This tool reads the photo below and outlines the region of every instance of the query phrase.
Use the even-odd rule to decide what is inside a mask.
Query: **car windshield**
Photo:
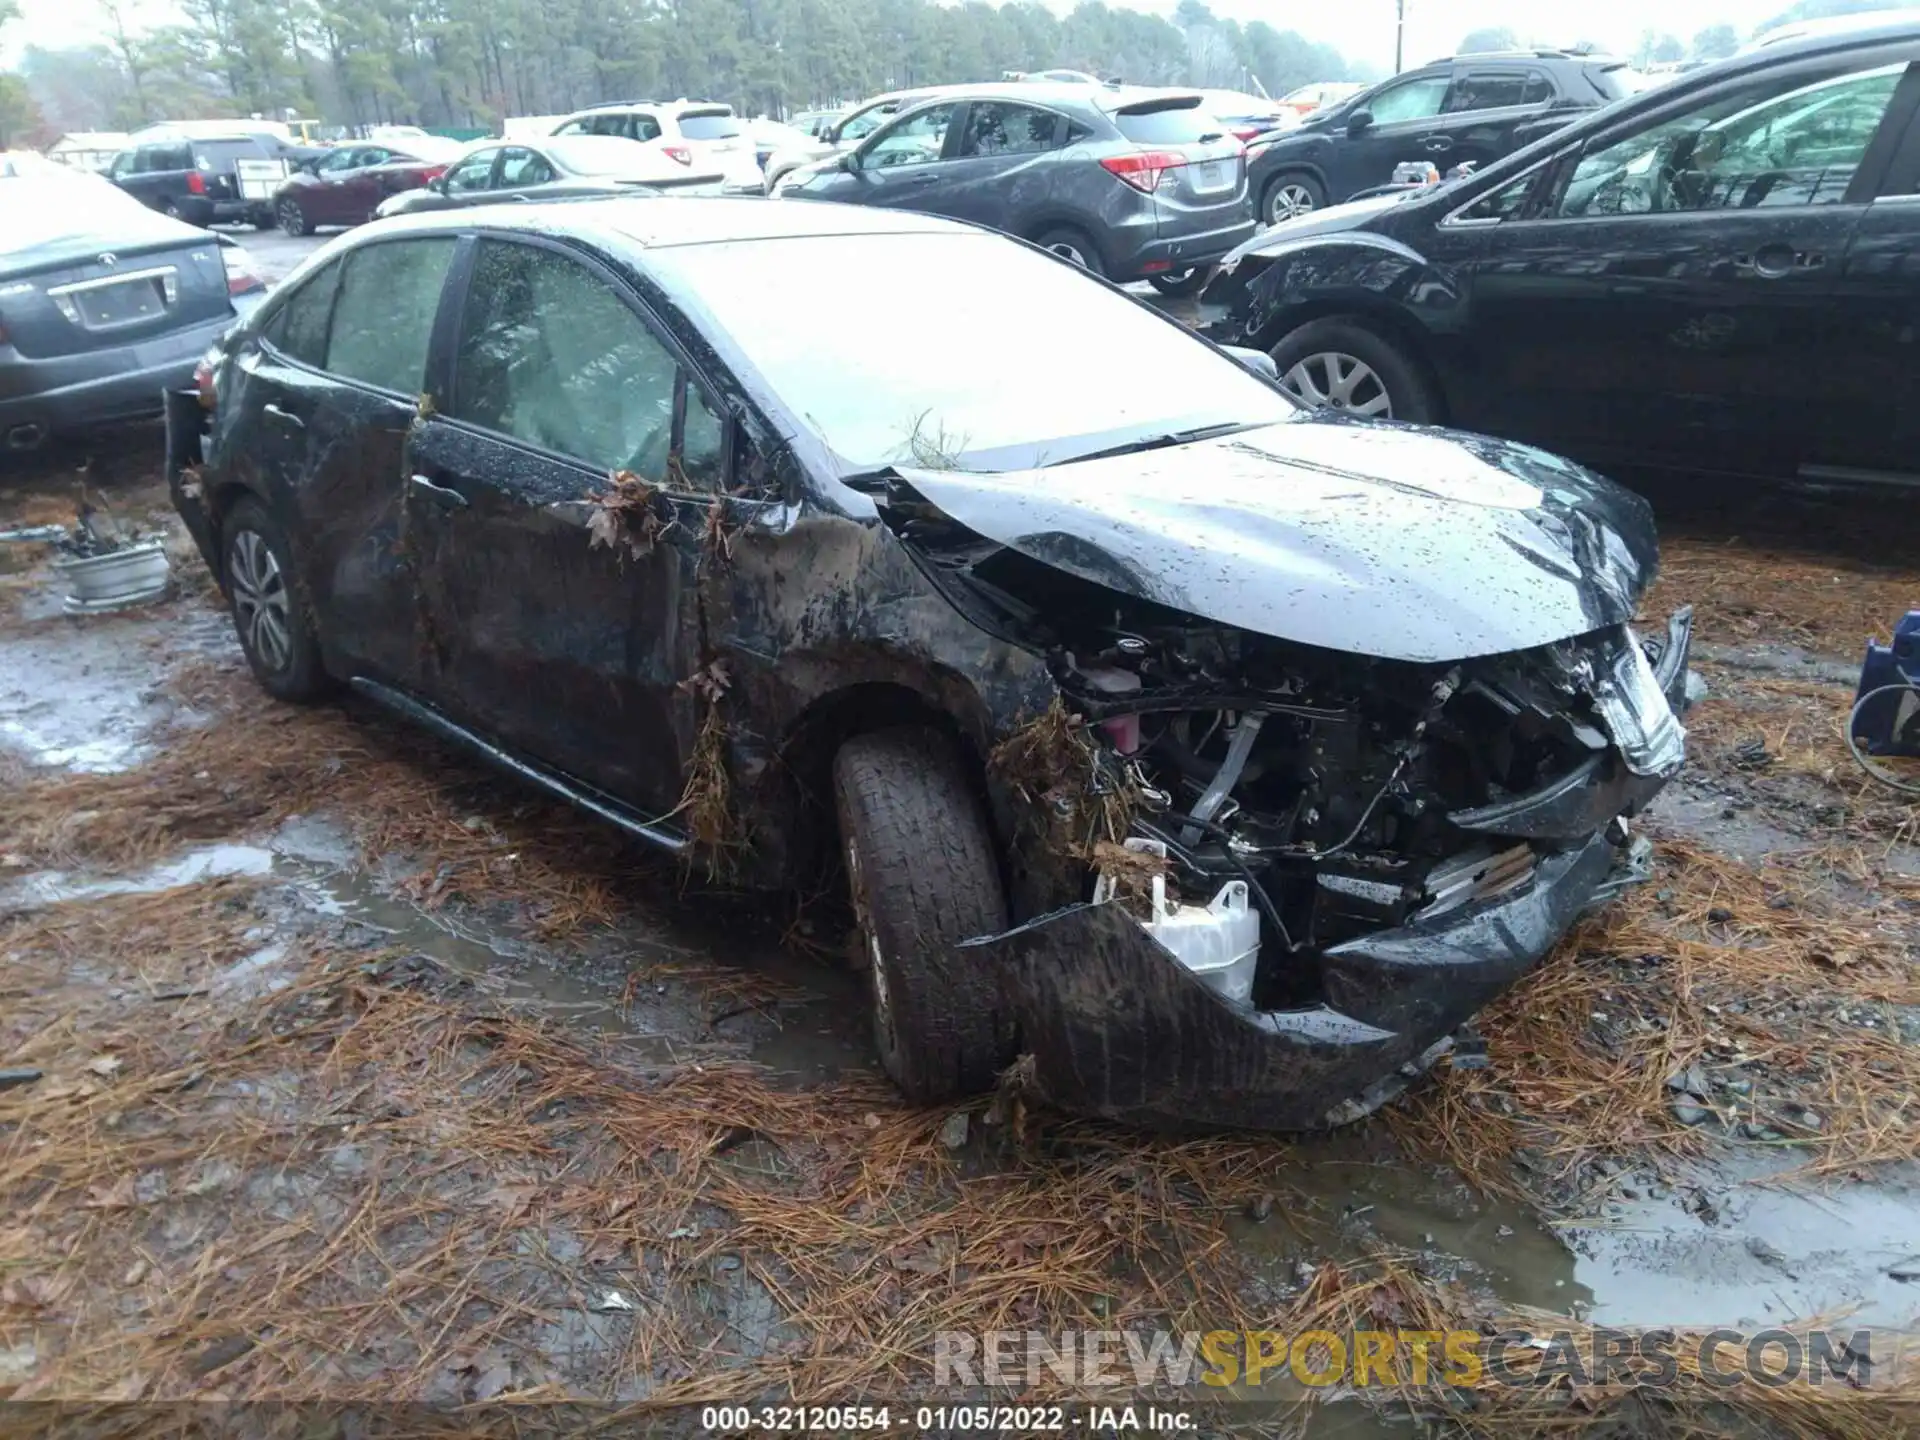
[[[812,237],[657,249],[648,263],[693,309],[704,308],[739,348],[741,360],[856,473],[894,465],[986,471],[1021,469],[1063,462],[1132,442],[1195,430],[1288,421],[1302,413],[1277,390],[1143,305],[1041,252],[987,235],[918,233]]]

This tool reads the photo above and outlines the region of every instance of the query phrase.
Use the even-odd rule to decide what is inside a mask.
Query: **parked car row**
[[[1920,25],[1850,26],[1760,48],[1603,108],[1457,181],[1334,208],[1282,223],[1230,255],[1203,295],[1202,318],[1213,338],[1270,352],[1286,388],[1304,402],[1363,414],[1453,425],[1546,446],[1592,465],[1740,476],[1778,482],[1913,485],[1920,474]]]

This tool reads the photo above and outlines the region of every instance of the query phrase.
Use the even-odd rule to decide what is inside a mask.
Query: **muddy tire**
[[[869,972],[876,1044],[884,1068],[908,1099],[927,1104],[988,1089],[1012,1055],[994,976],[966,969],[947,943],[1005,929],[1007,912],[992,835],[952,740],[935,730],[912,727],[857,737],[838,750],[833,769],[839,825],[862,956]]]
[[[291,547],[281,526],[261,502],[249,495],[235,502],[222,524],[222,579],[239,642],[259,685],[278,700],[307,704],[325,697],[334,687],[324,668],[312,621],[312,609],[299,583]]]

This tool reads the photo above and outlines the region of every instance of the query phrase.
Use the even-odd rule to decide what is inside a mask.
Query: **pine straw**
[[[1803,1440],[1877,1440],[1909,1432],[1920,1395],[1920,1361],[1876,1344],[1872,1389],[1863,1389],[1823,1375],[1821,1384],[1808,1384],[1806,1366],[1795,1381],[1781,1381],[1779,1351],[1769,1356],[1773,1385],[1746,1381],[1731,1387],[1716,1386],[1701,1378],[1703,1332],[1677,1330],[1667,1351],[1675,1361],[1674,1382],[1647,1390],[1654,1361],[1639,1356],[1621,1363],[1608,1383],[1568,1387],[1564,1354],[1518,1344],[1498,1345],[1498,1356],[1517,1383],[1504,1383],[1486,1367],[1495,1345],[1474,1346],[1482,1371],[1473,1384],[1447,1382],[1447,1373],[1463,1378],[1435,1339],[1424,1378],[1411,1346],[1404,1339],[1391,1357],[1391,1381],[1382,1388],[1417,1413],[1446,1418],[1466,1433],[1502,1436],[1608,1436],[1655,1434],[1674,1440],[1721,1440],[1730,1435],[1759,1434]],[[1322,1264],[1302,1294],[1261,1326],[1291,1336],[1310,1331],[1329,1332],[1350,1347],[1354,1332],[1473,1332],[1485,1338],[1523,1333],[1539,1340],[1565,1335],[1589,1377],[1598,1347],[1595,1326],[1550,1312],[1493,1305],[1421,1273],[1411,1258],[1383,1252],[1355,1265]],[[1814,1317],[1780,1326],[1801,1338],[1830,1325],[1839,1331],[1835,1344],[1853,1330],[1839,1317]],[[1721,1373],[1744,1361],[1745,1348],[1726,1345],[1712,1359]],[[1309,1359],[1324,1366],[1325,1350],[1314,1350]]]
[[[322,807],[348,818],[368,859],[399,855],[417,862],[410,896],[430,908],[458,899],[474,903],[516,901],[541,934],[550,938],[609,923],[630,904],[629,882],[644,863],[616,831],[565,806],[537,799],[379,715],[333,707],[298,709],[268,699],[245,674],[204,664],[183,666],[174,683],[216,719],[201,728],[168,732],[157,757],[139,770],[106,774],[30,772],[21,784],[0,787],[0,833],[20,863],[120,870],[145,864],[186,842],[224,838]]]
[[[1777,1131],[1807,1159],[1802,1173],[1854,1172],[1867,1165],[1920,1157],[1920,1048],[1901,1041],[1891,1007],[1920,1004],[1920,982],[1906,957],[1905,915],[1897,905],[1836,896],[1832,878],[1850,867],[1827,853],[1775,856],[1747,865],[1690,841],[1667,837],[1658,841],[1656,878],[1581,924],[1545,964],[1478,1018],[1492,1061],[1491,1069],[1447,1071],[1439,1084],[1388,1115],[1392,1129],[1419,1152],[1446,1160],[1483,1190],[1539,1201],[1540,1194],[1514,1177],[1511,1159],[1525,1147],[1545,1157],[1551,1174],[1565,1181],[1593,1158],[1699,1151],[1704,1135],[1672,1117],[1667,1078],[1695,1064],[1753,1079],[1754,1093],[1724,1120],[1749,1120]],[[1802,1125],[1786,1091],[1812,1107],[1823,1123],[1818,1130]],[[1880,1020],[1874,1029],[1855,1023],[1867,1015]]]
[[[1096,1127],[1070,1126],[1037,1138],[1006,1172],[966,1175],[938,1138],[944,1115],[908,1110],[876,1080],[790,1093],[747,1064],[646,1069],[615,1045],[599,1049],[515,1015],[478,1011],[429,972],[368,973],[363,956],[311,955],[281,992],[245,1003],[216,992],[161,1005],[115,976],[74,974],[73,946],[118,925],[126,942],[169,912],[182,926],[161,948],[170,978],[205,983],[254,918],[232,892],[217,889],[37,912],[9,923],[0,946],[48,1082],[0,1095],[0,1346],[34,1345],[38,1373],[12,1398],[460,1400],[511,1386],[521,1397],[622,1394],[653,1406],[787,1393],[818,1399],[896,1394],[923,1384],[938,1329],[1204,1327],[1233,1312],[1236,1278],[1222,1216],[1273,1185],[1276,1146],[1227,1140],[1145,1145]],[[603,1347],[570,1356],[554,1329],[611,1291],[633,1309],[606,1317]]]
[[[1644,615],[1661,618],[1681,604],[1693,604],[1699,638],[1719,644],[1789,644],[1841,658],[1857,658],[1869,637],[1889,639],[1893,623],[1920,600],[1920,576],[1912,569],[1871,565],[1854,554],[1813,554],[1804,546],[1756,544],[1739,538],[1680,535],[1662,539],[1660,576],[1641,606]]]

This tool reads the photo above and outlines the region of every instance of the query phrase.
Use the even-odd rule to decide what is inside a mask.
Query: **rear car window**
[[[1191,104],[1147,108],[1132,107],[1116,112],[1113,118],[1122,135],[1132,143],[1146,145],[1194,143],[1206,136],[1220,134],[1219,121],[1201,109],[1196,96]]]
[[[744,126],[737,116],[729,115],[694,114],[679,116],[678,125],[681,134],[690,139],[711,140],[736,137],[745,133]]]
[[[341,265],[335,261],[305,281],[283,302],[266,327],[266,339],[288,357],[315,368],[323,367],[326,358],[329,323]]]
[[[390,241],[365,246],[346,257],[327,345],[327,371],[408,396],[420,394],[431,334],[445,276],[456,244],[453,236],[433,236]]]
[[[190,146],[184,145],[151,146],[141,151],[140,170],[151,173],[158,172],[183,171],[194,168],[193,154]]]
[[[1456,78],[1445,102],[1444,111],[1448,113],[1467,112],[1518,106],[1526,102],[1527,74],[1519,70],[1469,72]]]
[[[1583,75],[1594,93],[1605,102],[1620,98],[1627,93],[1621,77],[1628,72],[1625,63],[1616,61],[1603,64],[1589,64],[1582,67]]]

